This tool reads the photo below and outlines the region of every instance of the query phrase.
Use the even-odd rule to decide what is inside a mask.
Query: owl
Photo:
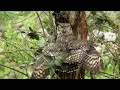
[[[57,28],[57,38],[55,43],[51,43],[47,45],[47,46],[42,49],[42,54],[40,55],[36,65],[32,74],[32,76],[31,78],[41,79],[46,78],[46,77],[49,73],[49,70],[44,68],[44,66],[47,62],[46,61],[45,56],[53,57],[57,57],[61,55],[62,54],[66,54],[66,56],[63,61],[61,66],[57,66],[55,69],[55,71],[60,78],[63,79],[70,79],[77,77],[75,76],[79,76],[79,73],[76,72],[79,72],[79,67],[82,67],[84,71],[85,70],[89,70],[92,75],[100,71],[103,67],[103,63],[101,58],[99,54],[95,48],[87,43],[83,43],[79,40],[77,39],[73,33],[72,28],[70,22],[66,21],[68,20],[68,17],[66,17],[67,13],[65,11],[61,11],[59,12],[55,12],[56,16]],[[60,19],[61,15],[63,16],[62,20]],[[72,23],[74,26],[74,21]],[[73,15],[72,19],[74,17]]]

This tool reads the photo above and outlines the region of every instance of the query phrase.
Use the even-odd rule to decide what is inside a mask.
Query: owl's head
[[[68,35],[72,33],[71,25],[68,23],[59,23],[58,27],[57,28],[57,33],[58,37],[64,35]]]

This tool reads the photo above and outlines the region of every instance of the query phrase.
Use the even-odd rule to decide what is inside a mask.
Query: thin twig
[[[41,26],[43,30],[43,34],[45,35],[45,33],[43,25],[40,17],[37,11],[36,12],[36,13],[40,22]]]
[[[21,50],[23,49],[21,49],[13,44],[7,41],[8,40],[2,40],[9,44],[16,48],[16,49]],[[24,52],[28,55],[31,56],[34,60],[35,58],[33,56],[23,50],[23,52]]]
[[[17,24],[22,22],[26,20],[35,15],[35,13],[26,18],[20,21],[14,23],[12,24]]]
[[[13,68],[7,66],[0,63],[0,66],[2,66],[10,69],[20,73],[28,77],[30,77],[28,75],[20,71]]]
[[[46,36],[45,33],[44,29],[41,18],[40,17],[38,12],[36,10],[36,13],[40,22],[43,32],[44,36]],[[46,38],[45,41],[47,42]]]
[[[105,72],[103,72],[101,71],[102,74],[105,74],[111,76],[115,78],[120,78],[115,76],[116,75],[109,74]]]
[[[44,14],[48,16],[49,16],[44,10],[43,12]],[[49,10],[49,12],[50,12],[50,11]]]
[[[6,16],[10,18],[10,16],[4,11],[3,11]]]
[[[1,53],[0,51],[0,55],[4,55],[6,53],[13,53],[10,51],[2,51]]]

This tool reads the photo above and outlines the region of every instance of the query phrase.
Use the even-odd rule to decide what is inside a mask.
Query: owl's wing
[[[103,70],[103,62],[101,58],[98,54],[87,54],[86,59],[83,60],[82,65],[83,63],[83,67],[85,70],[89,70],[89,71],[94,73],[99,72],[102,68]]]
[[[46,60],[45,56],[51,57],[55,57],[61,54],[63,52],[60,52],[59,48],[55,45],[57,44],[52,43],[50,44],[44,48],[43,47],[42,53],[38,58],[37,63],[36,61],[36,65],[32,74],[32,77],[30,78],[37,79],[42,79],[46,78],[47,74],[48,76],[49,70],[44,68],[45,64],[50,62],[47,60]]]
[[[42,53],[43,51],[43,55],[52,56],[58,56],[61,52],[60,53],[60,48],[58,48],[56,44],[52,43],[50,44],[44,48],[43,47]]]
[[[72,50],[70,51],[70,55],[68,56],[64,62],[67,63],[71,64],[72,63],[79,63],[80,64],[82,60],[86,57],[86,52],[80,49],[76,50]]]
[[[48,71],[43,68],[44,64],[45,64],[45,60],[43,55],[42,54],[39,58],[39,59],[36,64],[32,74],[31,79],[45,79],[48,73]]]

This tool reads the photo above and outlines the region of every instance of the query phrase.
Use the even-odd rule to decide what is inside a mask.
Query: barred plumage
[[[82,65],[84,69],[90,71],[94,73],[96,73],[103,69],[103,62],[101,57],[94,47],[92,46],[90,46],[90,49],[87,53],[86,58],[82,61]]]
[[[75,62],[80,64],[83,59],[85,59],[86,53],[86,52],[80,49],[76,50],[71,50],[69,54],[69,55],[64,62],[67,63],[71,63],[69,64],[74,63],[75,63]]]
[[[71,64],[67,63],[63,63],[62,67],[58,67],[56,70],[56,73],[59,77],[59,79],[75,79],[77,71],[78,71],[78,67],[77,63]]]
[[[39,59],[39,61],[38,59],[32,74],[31,79],[45,79],[48,73],[46,72],[48,71],[43,68],[45,61],[44,56],[40,56]]]
[[[57,44],[51,43],[49,45],[48,43],[48,47],[47,45],[44,49],[43,47],[42,53],[43,51],[43,55],[53,56],[57,56],[61,53],[60,48],[57,48],[59,47],[55,45]]]
[[[93,55],[87,55],[85,60],[83,62],[83,67],[87,70],[94,72],[98,72],[101,68],[101,66],[102,62],[101,57],[100,57],[95,54]]]

